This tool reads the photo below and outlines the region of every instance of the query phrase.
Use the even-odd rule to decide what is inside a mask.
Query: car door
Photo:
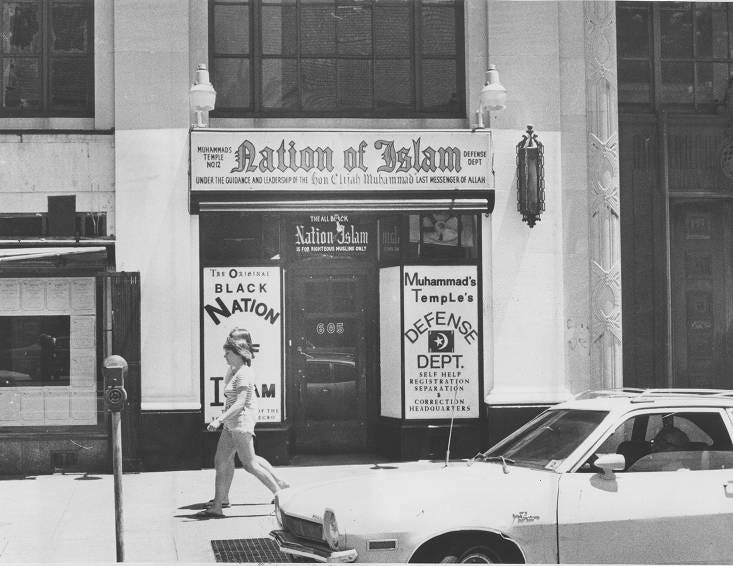
[[[558,501],[558,536],[560,563],[733,563],[733,448],[730,437],[730,421],[727,414],[719,410],[686,410],[642,411],[629,418],[603,440],[587,463],[572,472],[564,474],[560,481]],[[623,453],[628,446],[638,442],[633,455],[625,454],[633,461],[626,471],[617,472],[608,479],[592,467],[593,455],[610,452]],[[671,421],[685,430],[690,440],[685,448],[664,453],[655,451],[654,439]],[[649,454],[637,446],[648,442]]]

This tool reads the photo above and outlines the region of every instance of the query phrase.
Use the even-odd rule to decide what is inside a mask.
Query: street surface
[[[271,493],[250,474],[238,468],[231,491],[231,507],[224,510],[227,515],[224,519],[199,520],[192,516],[213,496],[214,470],[155,472],[123,475],[123,525],[125,562],[216,562],[210,540],[265,538],[276,525]],[[116,558],[113,477],[111,473],[98,475],[62,474],[21,477],[0,476],[0,563],[97,562],[114,562]],[[346,463],[349,459],[342,456],[337,459],[320,457],[317,464],[303,460],[304,465],[278,466],[279,475],[294,486],[359,473],[369,473],[373,463],[381,460],[361,456],[350,459],[361,463]]]

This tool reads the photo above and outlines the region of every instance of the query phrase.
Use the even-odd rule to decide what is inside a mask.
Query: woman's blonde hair
[[[250,365],[254,355],[252,348],[252,341],[250,332],[248,330],[241,328],[233,328],[230,332],[224,344],[224,349],[228,350],[238,355],[243,358],[245,364]]]

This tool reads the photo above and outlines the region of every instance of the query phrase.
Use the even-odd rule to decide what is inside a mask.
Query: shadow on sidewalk
[[[203,503],[195,503],[178,507],[178,509],[183,510],[202,510],[206,508],[209,502],[205,502]],[[231,503],[228,508],[241,507],[262,506],[266,506],[272,504],[268,502],[258,502],[256,503]]]
[[[237,514],[230,513],[220,516],[213,515],[205,516],[198,515],[197,513],[189,514],[182,514],[174,515],[174,518],[185,519],[196,522],[214,520],[216,521],[226,519],[234,519],[262,517],[268,517],[273,516],[273,512],[270,511],[265,513]]]
[[[37,476],[24,475],[20,474],[22,475],[0,475],[0,481],[21,480],[36,480]]]

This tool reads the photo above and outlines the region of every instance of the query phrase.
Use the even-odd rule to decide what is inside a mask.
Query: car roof
[[[715,389],[652,389],[620,388],[614,389],[587,391],[553,407],[592,410],[615,411],[629,410],[649,406],[680,407],[728,407],[733,408],[733,390]]]

